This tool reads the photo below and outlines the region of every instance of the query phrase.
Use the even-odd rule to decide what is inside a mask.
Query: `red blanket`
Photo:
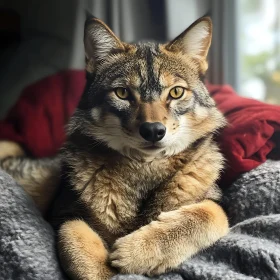
[[[44,157],[54,155],[65,140],[64,126],[75,109],[82,94],[85,83],[85,75],[84,71],[71,71],[62,72],[46,78],[24,89],[19,99],[15,105],[10,111],[4,121],[0,121],[0,139],[6,139],[15,141],[21,143],[34,157]]]
[[[231,87],[227,85],[222,86],[214,85],[208,85],[208,89],[210,93],[215,100],[218,107],[225,115],[229,124],[222,132],[218,140],[227,161],[227,167],[221,181],[221,185],[225,186],[230,183],[242,173],[252,170],[264,162],[268,158],[280,159],[280,106],[272,105],[237,95]]]
[[[84,71],[71,71],[62,72],[44,79],[26,88],[17,103],[10,111],[8,115],[4,121],[0,121],[0,139],[7,139],[21,143],[31,154],[37,157],[51,156],[55,154],[62,144],[65,138],[64,127],[77,105],[84,88],[85,82],[85,75]],[[256,167],[266,160],[268,156],[272,156],[280,158],[280,106],[266,104],[255,100],[243,98],[237,95],[230,86],[208,85],[208,89],[215,100],[220,110],[224,113],[228,120],[229,126],[223,130],[221,135],[218,140],[225,155],[227,160],[227,168],[224,173],[222,179],[221,184],[228,184],[234,180],[240,174],[248,171]]]

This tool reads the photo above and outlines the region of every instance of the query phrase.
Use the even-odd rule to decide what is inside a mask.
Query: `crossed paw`
[[[128,235],[117,240],[113,246],[113,250],[110,256],[111,265],[116,268],[122,273],[144,274],[149,275],[155,275],[163,273],[178,266],[181,262],[176,255],[172,256],[172,250],[169,250],[170,244],[164,235],[164,233],[160,227],[159,228],[156,221]]]

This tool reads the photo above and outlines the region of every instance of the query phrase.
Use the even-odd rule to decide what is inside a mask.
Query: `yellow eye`
[[[172,88],[169,93],[170,97],[174,99],[178,99],[182,97],[185,91],[186,90],[182,87],[177,86],[177,87]]]
[[[116,88],[114,91],[118,98],[123,99],[127,99],[129,96],[129,92],[126,88],[122,88],[120,87],[121,88]]]

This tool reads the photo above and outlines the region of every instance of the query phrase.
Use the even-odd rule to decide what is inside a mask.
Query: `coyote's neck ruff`
[[[132,44],[121,42],[105,24],[96,18],[89,19],[86,23],[84,40],[86,56],[87,84],[79,105],[68,126],[68,135],[67,140],[61,152],[62,170],[63,174],[61,191],[54,207],[52,221],[58,230],[60,256],[64,267],[73,279],[108,279],[116,273],[116,269],[124,273],[158,274],[174,268],[187,258],[213,243],[228,232],[227,219],[223,211],[214,201],[219,199],[220,193],[215,184],[223,165],[223,159],[213,138],[215,132],[225,125],[224,117],[217,109],[202,80],[207,68],[207,54],[211,43],[212,27],[211,21],[207,16],[195,22],[182,34],[167,44],[146,43]]]

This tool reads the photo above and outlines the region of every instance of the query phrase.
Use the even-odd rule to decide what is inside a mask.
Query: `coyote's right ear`
[[[94,72],[97,64],[105,60],[111,53],[116,52],[120,52],[125,50],[124,46],[114,33],[113,33],[107,25],[100,20],[94,17],[91,17],[86,20],[84,32],[84,41],[86,60],[87,65],[86,68],[88,72]]]

